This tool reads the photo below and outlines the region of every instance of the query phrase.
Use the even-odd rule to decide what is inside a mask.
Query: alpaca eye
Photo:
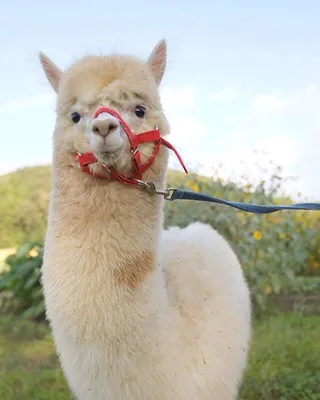
[[[143,118],[145,116],[146,108],[142,106],[136,106],[135,111],[135,115],[140,118]]]
[[[75,112],[74,112],[71,114],[72,120],[74,123],[78,123],[80,121],[81,117],[79,113]]]

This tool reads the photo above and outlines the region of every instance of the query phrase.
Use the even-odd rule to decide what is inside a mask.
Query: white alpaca
[[[226,241],[209,226],[195,222],[185,229],[173,228],[163,232],[163,197],[159,195],[150,196],[135,185],[125,184],[116,179],[104,179],[93,174],[109,176],[103,162],[128,179],[133,173],[131,147],[123,126],[112,112],[104,112],[94,119],[93,114],[101,107],[107,107],[117,111],[135,134],[154,129],[157,124],[162,137],[169,132],[169,127],[161,106],[158,90],[166,65],[166,43],[160,41],[146,62],[127,55],[85,56],[63,72],[41,52],[40,57],[46,76],[57,94],[57,119],[54,133],[53,178],[42,277],[47,314],[63,369],[71,389],[79,400],[234,400],[246,366],[250,333],[250,301],[248,289],[238,260]],[[143,180],[154,182],[157,188],[165,187],[168,152],[162,145],[152,164],[143,174]],[[98,161],[90,165],[86,174],[79,168],[75,152],[85,153],[92,152]],[[141,164],[145,163],[154,149],[154,142],[140,144]]]

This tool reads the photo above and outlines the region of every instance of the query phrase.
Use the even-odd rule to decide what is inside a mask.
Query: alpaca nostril
[[[118,128],[118,124],[111,122],[109,126],[109,133],[110,133]]]

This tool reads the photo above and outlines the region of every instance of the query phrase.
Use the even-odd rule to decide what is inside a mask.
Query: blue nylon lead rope
[[[198,201],[211,202],[230,206],[246,212],[258,214],[268,214],[276,212],[282,210],[320,210],[320,203],[303,203],[288,205],[264,205],[248,204],[237,202],[223,200],[215,197],[204,194],[181,189],[169,189],[170,195],[166,196],[165,198],[170,201],[179,200],[191,200]]]

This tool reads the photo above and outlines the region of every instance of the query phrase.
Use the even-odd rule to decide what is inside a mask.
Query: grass
[[[250,360],[241,392],[240,400],[320,400],[320,317],[315,315],[307,316],[296,314],[281,314],[277,316],[270,316],[254,323],[253,338],[250,355]]]
[[[239,399],[244,400],[320,400],[320,316],[304,316],[297,314],[287,314],[267,317],[254,323],[254,331],[249,364],[241,391]],[[6,316],[0,318],[0,399],[5,400],[67,400],[71,399],[64,377],[60,369],[48,328],[44,325]]]

